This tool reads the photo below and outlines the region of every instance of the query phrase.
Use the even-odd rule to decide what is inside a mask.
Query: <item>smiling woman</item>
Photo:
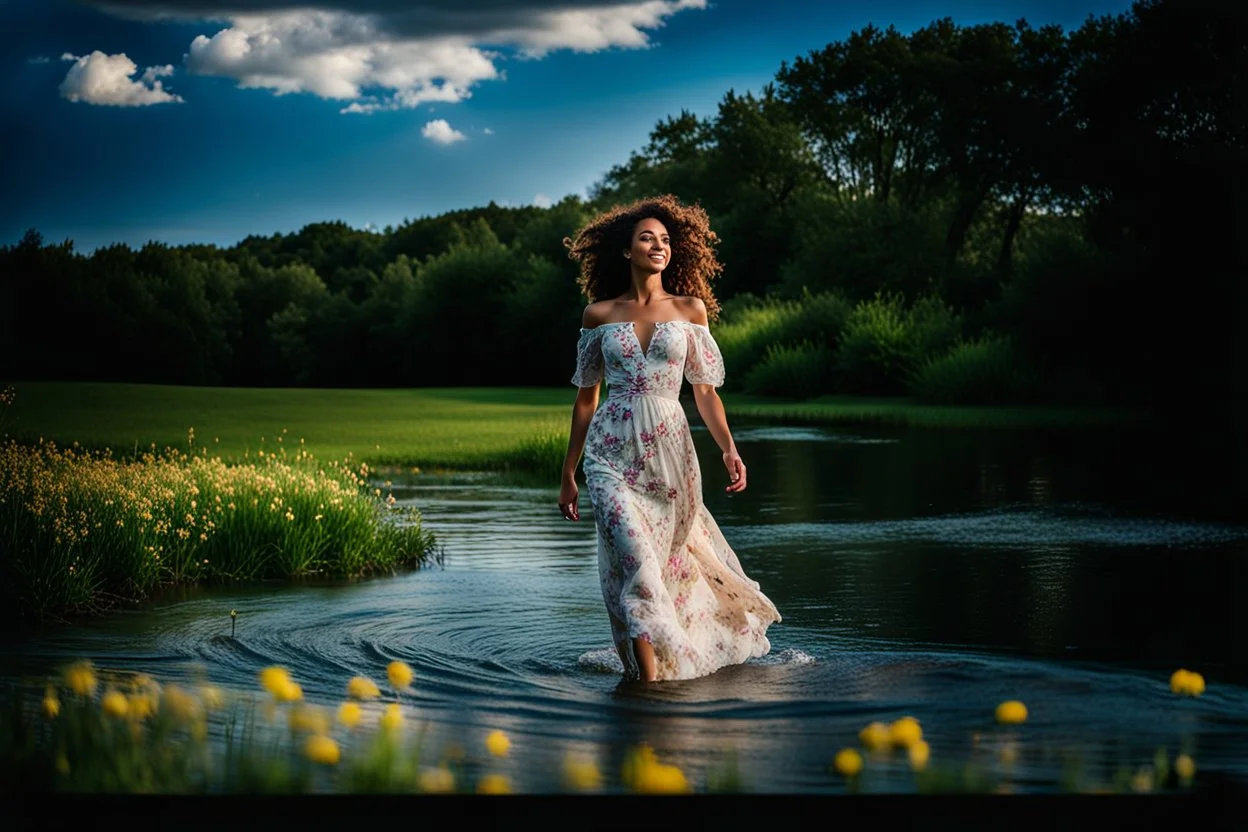
[[[693,387],[697,408],[721,451],[731,481],[725,491],[734,495],[747,487],[746,467],[734,445],[716,389],[724,380],[722,357],[707,324],[717,307],[708,282],[720,269],[712,247],[716,240],[704,211],[665,196],[616,209],[589,223],[569,246],[582,268],[581,285],[591,302],[584,313],[574,382],[578,387],[559,500],[566,519],[579,520],[575,464],[585,450],[584,472],[597,526],[599,575],[613,635],[626,675],[648,681],[696,678],[770,652],[766,629],[781,617],[773,604],[747,575],[703,502],[700,467],[686,418],[678,399],[683,376]],[[610,390],[606,404],[598,409],[599,387],[605,376]]]

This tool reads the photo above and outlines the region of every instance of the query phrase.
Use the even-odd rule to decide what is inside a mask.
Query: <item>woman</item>
[[[706,324],[719,311],[708,282],[721,270],[712,248],[717,239],[702,208],[681,205],[674,197],[665,196],[614,209],[592,221],[567,246],[581,267],[580,286],[591,302],[584,311],[574,383],[578,386],[559,499],[561,512],[568,520],[579,520],[575,466],[584,448],[583,470],[597,528],[599,573],[614,640],[628,677],[650,681],[695,678],[770,651],[766,628],[781,618],[775,607],[745,572],[703,503],[699,464],[679,396],[682,374],[691,383],[698,411],[721,450],[730,481],[725,491],[739,494],[747,486],[747,469],[735,447],[716,388],[724,382],[721,354]],[[606,403],[598,409],[599,386],[604,374],[610,390]]]

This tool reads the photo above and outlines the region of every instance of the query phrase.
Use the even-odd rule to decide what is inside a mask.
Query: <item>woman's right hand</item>
[[[574,476],[564,476],[559,494],[559,507],[565,519],[574,520],[579,520],[579,513],[578,504],[579,490]]]

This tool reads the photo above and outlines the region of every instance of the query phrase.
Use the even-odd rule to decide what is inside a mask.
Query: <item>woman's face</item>
[[[627,254],[634,267],[650,273],[660,273],[668,266],[671,256],[671,244],[669,235],[664,225],[657,219],[649,218],[638,222],[633,231],[631,247]]]

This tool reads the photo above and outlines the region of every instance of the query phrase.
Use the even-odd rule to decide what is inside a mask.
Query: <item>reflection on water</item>
[[[256,690],[255,673],[268,664],[286,665],[311,701],[336,704],[352,674],[384,679],[387,662],[401,658],[417,671],[411,702],[438,740],[478,745],[496,727],[513,736],[511,774],[518,789],[539,788],[567,750],[595,758],[611,783],[627,746],[644,740],[702,784],[734,752],[748,788],[761,791],[836,792],[845,787],[827,766],[867,723],[911,714],[921,719],[935,762],[979,760],[999,767],[1002,747],[1015,749],[1010,778],[1018,790],[1053,791],[1070,757],[1094,769],[1150,761],[1155,749],[1193,742],[1201,775],[1248,779],[1244,618],[1233,603],[1244,582],[1248,527],[1231,523],[1216,501],[1192,486],[1185,501],[1163,500],[1147,478],[1128,475],[1140,450],[1092,437],[741,427],[735,437],[751,472],[749,490],[729,497],[719,456],[705,431],[697,434],[708,504],[746,567],[785,616],[770,632],[773,654],[706,678],[651,686],[622,682],[597,582],[593,524],[562,521],[553,488],[509,486],[490,476],[412,477],[396,482],[395,496],[418,507],[445,545],[446,564],[406,575],[340,584],[178,591],[142,610],[32,636],[7,646],[1,670],[7,678],[43,674],[69,657],[89,656],[102,666],[144,670],[170,681],[189,681],[200,668],[216,683],[242,691]],[[908,791],[914,783],[902,759],[872,764],[869,788]],[[1200,699],[1178,699],[1168,691],[1169,673],[1181,666],[1204,672],[1210,688]],[[1025,725],[1006,729],[991,722],[996,703],[1024,699],[1031,714]],[[236,637],[230,637],[230,608],[239,609]]]

